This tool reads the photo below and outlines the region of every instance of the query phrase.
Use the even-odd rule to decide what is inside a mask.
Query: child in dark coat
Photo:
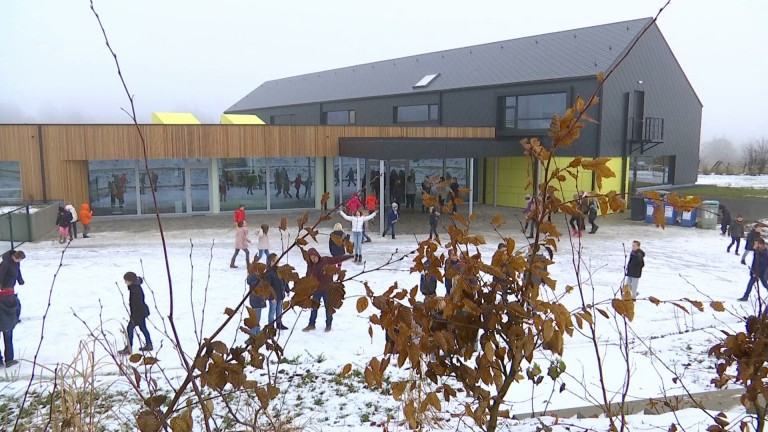
[[[745,249],[742,256],[741,263],[742,264],[746,265],[746,259],[750,252],[753,252],[754,248],[754,245],[757,240],[762,238],[761,229],[758,224],[754,224],[751,230],[747,235]]]
[[[596,200],[589,199],[588,215],[588,219],[591,226],[591,230],[588,234],[594,234],[598,230],[599,226],[595,223],[597,218],[598,212],[598,206]]]
[[[720,204],[719,208],[721,220],[721,232],[724,237],[728,229],[732,222],[731,213],[724,205]]]
[[[127,329],[128,341],[128,345],[117,354],[128,355],[132,352],[132,346],[135,328],[138,327],[145,338],[145,345],[140,348],[140,351],[152,351],[153,347],[151,339],[146,323],[146,319],[150,314],[149,308],[146,304],[142,287],[143,279],[132,272],[127,272],[124,276],[124,283],[128,286],[129,294],[129,307],[130,317]]]
[[[625,272],[627,283],[630,287],[633,299],[636,299],[638,292],[638,288],[639,280],[642,274],[642,270],[644,266],[644,262],[645,252],[640,248],[641,244],[638,240],[633,241],[632,250],[626,268],[626,272]]]
[[[63,207],[59,205],[56,221],[56,225],[58,226],[59,242],[61,244],[66,243],[72,221],[72,214]]]
[[[387,226],[381,237],[386,237],[387,233],[391,230],[392,234],[392,239],[395,239],[395,225],[399,219],[398,203],[393,203],[390,211],[387,215]]]
[[[737,300],[742,301],[747,301],[752,288],[758,281],[762,284],[764,288],[768,289],[768,281],[766,281],[766,270],[768,270],[768,252],[766,248],[765,242],[763,238],[758,238],[754,241],[753,248],[754,255],[752,264],[750,268],[750,279],[746,288],[744,295]]]
[[[744,236],[744,232],[743,217],[740,215],[738,215],[728,228],[731,238],[731,242],[727,248],[727,252],[730,252],[732,246],[736,246],[735,250],[735,254],[739,256],[739,249],[741,240]]]

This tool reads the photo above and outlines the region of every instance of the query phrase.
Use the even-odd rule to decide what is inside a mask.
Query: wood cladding
[[[339,156],[339,138],[494,138],[496,129],[487,127],[443,127],[369,126],[223,125],[110,125],[0,125],[0,160],[20,161],[23,200],[64,199],[77,205],[88,200],[88,160],[142,159],[144,155],[138,131],[144,135],[148,159],[238,158],[311,157],[326,157]],[[41,155],[45,168],[45,194],[41,172]]]

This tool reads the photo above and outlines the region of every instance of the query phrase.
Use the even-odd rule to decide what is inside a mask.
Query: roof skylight
[[[436,74],[430,74],[425,76],[418,82],[413,86],[414,90],[416,88],[424,88],[426,87],[434,81],[440,74],[438,73]]]

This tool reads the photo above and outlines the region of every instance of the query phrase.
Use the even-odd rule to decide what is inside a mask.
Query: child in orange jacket
[[[93,214],[88,203],[83,203],[79,214],[79,218],[83,226],[83,238],[89,238],[88,233],[89,235],[90,229],[90,225]]]

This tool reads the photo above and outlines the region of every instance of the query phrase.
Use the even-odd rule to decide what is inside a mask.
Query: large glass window
[[[89,191],[91,207],[95,215],[133,215],[137,214],[136,182],[137,164],[136,160],[104,160],[100,161],[89,161]],[[144,194],[148,188],[148,183],[145,178],[140,191]]]
[[[144,194],[141,194],[141,214],[155,214],[155,209],[150,187],[154,187],[157,200],[157,207],[160,213],[187,213],[186,188],[186,173],[183,159],[166,159],[164,160],[149,160],[150,177],[146,179],[146,173],[140,173],[140,192],[144,189]],[[141,188],[143,174],[145,187]]]
[[[233,211],[241,204],[245,204],[248,210],[262,210],[267,209],[267,195],[270,189],[267,183],[269,181],[265,160],[261,158],[231,158],[227,159],[218,159],[219,182],[218,182],[220,205],[221,212]]]
[[[334,158],[334,193],[337,200],[340,199],[345,200],[349,198],[353,192],[364,190],[367,180],[365,162],[364,158],[360,160],[360,172],[358,177],[358,159],[354,158],[344,157],[344,158]]]
[[[324,112],[324,123],[328,125],[338,125],[355,124],[356,120],[355,111],[353,110],[343,111],[332,111]]]
[[[22,197],[20,171],[20,163],[17,161],[4,161],[0,163],[0,199],[5,200],[21,200]]]
[[[558,114],[562,114],[566,108],[566,93],[553,93],[551,94],[545,94],[513,96],[503,98],[504,105],[503,120],[505,128],[532,129],[548,129],[553,115]]]
[[[275,125],[291,125],[295,124],[295,114],[287,114],[285,115],[275,115],[270,117],[270,124]]]
[[[298,158],[274,158],[267,161],[270,172],[270,192],[274,194],[270,198],[270,209],[303,208],[311,208],[315,206],[314,184],[315,180],[315,159],[311,157],[300,157]]]
[[[439,119],[439,105],[435,104],[430,104],[428,105],[420,105],[400,106],[395,108],[395,122],[398,123],[421,122],[437,122]]]
[[[674,156],[662,156],[658,157],[644,156],[634,156],[630,167],[630,171],[632,175],[632,180],[636,179],[635,188],[644,187],[662,184],[669,184],[673,183],[674,167]]]

